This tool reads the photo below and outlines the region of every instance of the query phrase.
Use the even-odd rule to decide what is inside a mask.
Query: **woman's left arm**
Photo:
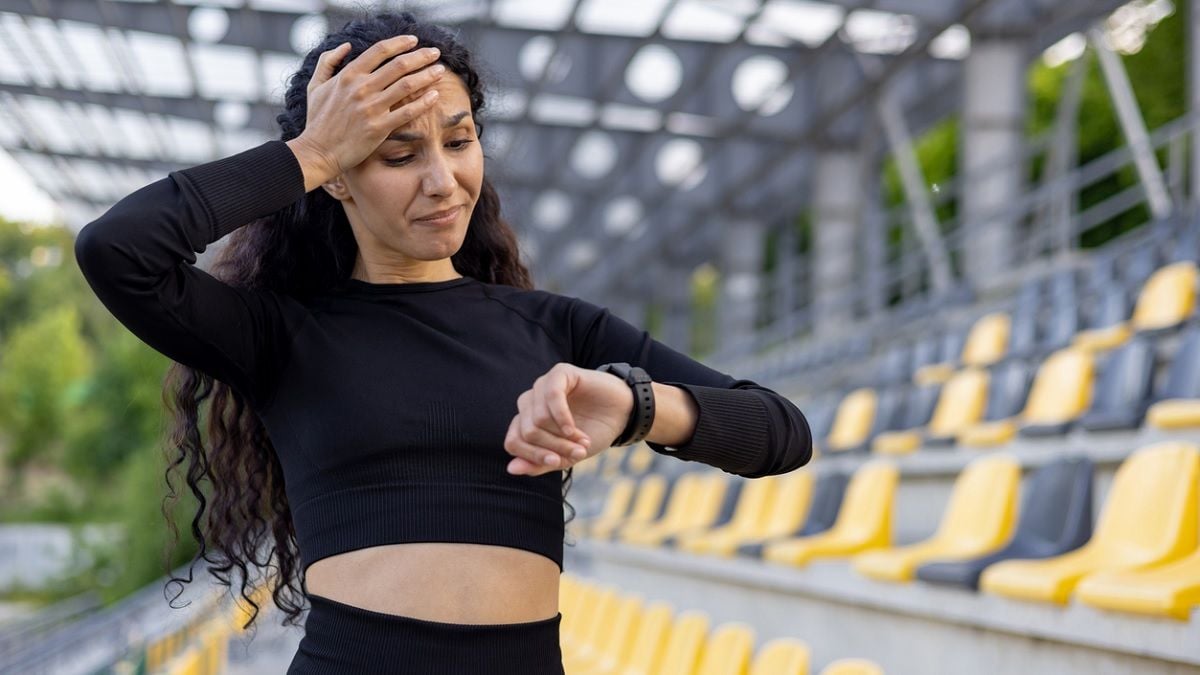
[[[803,413],[787,398],[752,381],[735,378],[707,366],[671,348],[602,307],[577,298],[566,298],[565,326],[569,327],[573,368],[557,366],[524,395],[505,446],[522,447],[522,414],[534,445],[557,450],[566,458],[571,445],[584,435],[575,427],[556,438],[542,429],[563,430],[577,407],[589,418],[575,421],[576,427],[601,428],[607,442],[620,433],[633,407],[632,392],[619,378],[591,370],[608,362],[626,362],[644,369],[652,379],[656,402],[655,422],[645,442],[653,451],[687,461],[698,461],[747,478],[783,474],[808,464],[812,455],[811,431]],[[514,460],[524,474],[556,469]],[[550,391],[567,392],[556,404]],[[589,448],[589,457],[599,449]],[[564,468],[569,460],[555,468]]]

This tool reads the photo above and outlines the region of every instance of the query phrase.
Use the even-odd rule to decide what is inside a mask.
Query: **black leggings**
[[[499,624],[460,624],[439,622],[379,612],[346,604],[322,596],[307,594],[312,607],[305,621],[305,633],[286,675],[366,675],[370,674],[441,675],[564,675],[558,632],[563,614],[531,622]]]

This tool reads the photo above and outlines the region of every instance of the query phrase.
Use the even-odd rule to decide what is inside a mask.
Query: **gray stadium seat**
[[[846,474],[839,472],[825,472],[818,477],[815,484],[811,504],[804,524],[794,532],[782,536],[786,538],[818,534],[829,529],[836,520],[849,479]],[[740,545],[736,555],[760,558],[764,543],[753,543]]]
[[[1155,356],[1154,347],[1147,338],[1135,337],[1111,354],[1101,368],[1093,390],[1092,403],[1087,414],[1079,421],[1082,427],[1090,431],[1104,431],[1136,428],[1140,426],[1150,402]]]
[[[917,579],[931,583],[958,586],[978,591],[979,579],[985,567],[1000,561],[1014,559],[1039,559],[1060,555],[1080,547],[1090,538],[1093,526],[1092,505],[1093,464],[1085,457],[1063,457],[1038,469],[1027,479],[1016,530],[1011,540],[1003,549],[988,555],[964,561],[943,561],[927,563],[916,570]]]

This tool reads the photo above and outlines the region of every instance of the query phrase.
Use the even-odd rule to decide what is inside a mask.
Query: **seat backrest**
[[[934,537],[943,541],[974,542],[978,548],[1001,546],[1010,538],[1015,520],[1018,492],[1021,473],[1020,466],[1016,459],[1006,454],[994,454],[972,460],[957,477],[937,531]]]
[[[1080,327],[1079,314],[1079,306],[1074,296],[1064,299],[1056,300],[1052,303],[1050,314],[1045,319],[1042,332],[1042,336],[1038,344],[1039,349],[1045,351],[1055,351],[1069,345]]]
[[[1156,400],[1175,399],[1200,399],[1200,325],[1194,325],[1183,333],[1161,385],[1155,396]]]
[[[1155,272],[1146,282],[1139,296],[1133,315],[1132,323],[1135,330],[1157,329],[1176,325],[1188,318],[1195,308],[1197,275],[1196,262],[1182,261],[1165,266]]]
[[[698,663],[701,650],[708,633],[711,622],[707,614],[700,610],[688,609],[680,612],[674,621],[665,646],[661,666],[654,672],[671,673],[693,673]]]
[[[702,497],[687,523],[687,527],[708,526],[726,522],[731,518],[741,489],[745,483],[741,481],[733,482],[725,472],[713,471],[706,476],[703,485]]]
[[[917,341],[912,347],[911,368],[913,372],[921,368],[938,362],[941,349],[940,341],[932,337],[927,336]]]
[[[877,402],[877,394],[873,389],[862,388],[853,391],[844,398],[838,408],[827,442],[829,449],[835,450],[855,447],[864,443],[870,433],[874,420]]]
[[[782,533],[794,531],[807,517],[814,498],[815,475],[812,469],[802,469],[777,477],[778,482],[771,501],[767,509],[765,518],[761,522],[761,533]]]
[[[1091,537],[1093,522],[1093,490],[1094,464],[1084,456],[1059,457],[1037,469],[1026,479],[1015,539],[1027,540],[1039,547],[1047,547],[1063,552],[1082,546]]]
[[[612,657],[619,663],[624,663],[631,656],[637,621],[643,613],[643,599],[636,594],[627,594],[621,596],[616,603],[612,613],[611,625],[607,626],[598,645],[601,654]]]
[[[929,425],[929,433],[936,437],[954,436],[961,430],[979,421],[984,411],[989,376],[987,371],[981,368],[972,367],[960,370],[948,380],[942,389],[938,402]]]
[[[632,476],[636,476],[644,474],[652,469],[659,455],[653,451],[650,447],[644,444],[639,444],[630,451],[626,461],[626,473]]]
[[[742,483],[734,513],[729,526],[731,530],[748,535],[754,533],[767,516],[767,510],[771,505],[780,480],[780,476],[766,476],[754,479],[736,478],[732,480]]]
[[[1048,357],[1039,369],[1031,388],[1029,396],[1022,414],[1022,421],[1028,424],[1059,424],[1076,418],[1084,412],[1090,404],[1094,373],[1094,357],[1086,350],[1070,347],[1058,351]]]
[[[827,471],[820,476],[814,488],[811,505],[799,535],[806,536],[826,531],[833,526],[836,521],[842,504],[849,479],[847,475],[841,472]]]
[[[808,675],[810,667],[811,651],[807,644],[798,639],[789,637],[783,637],[770,640],[760,647],[751,667],[748,675]]]
[[[609,584],[604,584],[594,590],[589,605],[585,608],[586,614],[582,623],[580,636],[584,642],[593,646],[598,645],[608,623],[613,619],[613,615],[619,596],[617,588]]]
[[[912,371],[911,365],[912,357],[912,351],[910,347],[903,345],[897,345],[888,349],[881,357],[876,376],[880,385],[889,385],[902,383],[908,381]]]
[[[1088,329],[1096,330],[1109,328],[1127,320],[1129,316],[1129,304],[1128,295],[1124,288],[1116,283],[1102,290],[1093,299],[1095,303],[1091,307],[1087,324]]]
[[[839,514],[831,530],[842,536],[857,539],[868,539],[878,536],[890,541],[894,497],[900,473],[894,464],[880,460],[872,460],[860,466],[849,480]]]
[[[1121,267],[1120,271],[1122,280],[1127,288],[1137,288],[1142,286],[1152,275],[1157,265],[1157,252],[1153,245],[1142,245],[1125,256],[1123,260],[1119,261]]]
[[[1019,305],[1012,315],[1009,338],[1008,354],[1019,356],[1026,355],[1037,347],[1038,312],[1036,305],[1024,306]]]
[[[699,665],[695,671],[695,675],[724,675],[745,673],[749,667],[755,639],[755,632],[752,626],[743,622],[731,621],[718,626],[713,632],[702,649]]]
[[[1011,418],[1018,414],[1024,406],[1029,392],[1033,371],[1027,362],[1019,360],[1011,360],[993,368],[990,373],[986,408],[983,420],[990,422]]]
[[[659,673],[665,651],[665,642],[673,627],[673,608],[664,601],[657,601],[650,604],[640,617],[628,660],[625,665],[634,672],[643,673]]]
[[[900,429],[903,421],[905,398],[911,386],[900,389],[894,387],[878,392],[876,410],[869,435],[873,437],[881,433]]]
[[[825,439],[830,433],[840,400],[826,396],[818,399],[807,406],[801,406],[810,426],[813,439]]]
[[[622,468],[624,458],[629,449],[627,446],[616,446],[605,451],[604,456],[605,463],[601,473],[602,478],[606,480],[614,480],[619,474]]]
[[[639,482],[637,493],[628,521],[633,522],[647,522],[655,518],[663,511],[664,503],[664,498],[668,490],[666,478],[656,473],[642,477]]]
[[[700,470],[692,470],[678,477],[673,488],[664,514],[660,520],[664,527],[674,528],[683,526],[693,518],[696,511],[701,508],[707,488],[705,478]]]
[[[1136,336],[1110,354],[1101,369],[1095,385],[1090,410],[1096,412],[1119,411],[1145,408],[1150,398],[1154,367],[1154,349],[1148,340]]]
[[[939,342],[939,363],[946,363],[957,364],[961,359],[966,338],[966,329],[959,327],[947,330],[943,333]]]
[[[1141,448],[1128,457],[1117,469],[1100,515],[1094,535],[1088,546],[1099,548],[1101,555],[1111,560],[1134,564],[1155,560],[1194,549],[1197,542],[1197,484],[1200,477],[1200,447],[1193,443],[1168,441]]]
[[[986,315],[977,320],[971,329],[962,351],[962,363],[967,366],[985,366],[994,363],[1003,357],[1008,347],[1012,320],[1007,312],[995,312]]]
[[[605,500],[604,506],[599,518],[603,520],[611,520],[619,518],[627,513],[632,502],[636,485],[634,480],[629,478],[621,478],[614,482],[610,487]]]
[[[926,426],[930,421],[941,390],[941,384],[932,383],[922,386],[914,386],[909,391],[904,406],[904,412],[900,429],[914,429]]]

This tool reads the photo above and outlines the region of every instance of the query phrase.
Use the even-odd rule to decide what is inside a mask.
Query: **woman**
[[[468,52],[449,32],[405,14],[380,14],[348,23],[312,50],[290,82],[278,141],[170,174],[130,194],[81,231],[74,250],[84,276],[106,307],[141,340],[176,361],[169,382],[176,413],[174,468],[188,461],[187,482],[202,504],[191,527],[214,576],[227,585],[236,567],[244,599],[252,570],[275,564],[273,599],[294,625],[305,597],[312,605],[290,673],[560,673],[558,590],[564,530],[563,507],[572,467],[615,443],[643,439],[656,451],[750,477],[785,473],[805,464],[812,454],[807,422],[795,406],[770,389],[720,373],[674,351],[596,304],[534,289],[485,172],[479,138],[484,89]],[[213,276],[195,267],[196,252],[230,234]],[[612,362],[640,367],[653,382],[633,385]],[[207,448],[198,433],[199,405],[210,399]]]

